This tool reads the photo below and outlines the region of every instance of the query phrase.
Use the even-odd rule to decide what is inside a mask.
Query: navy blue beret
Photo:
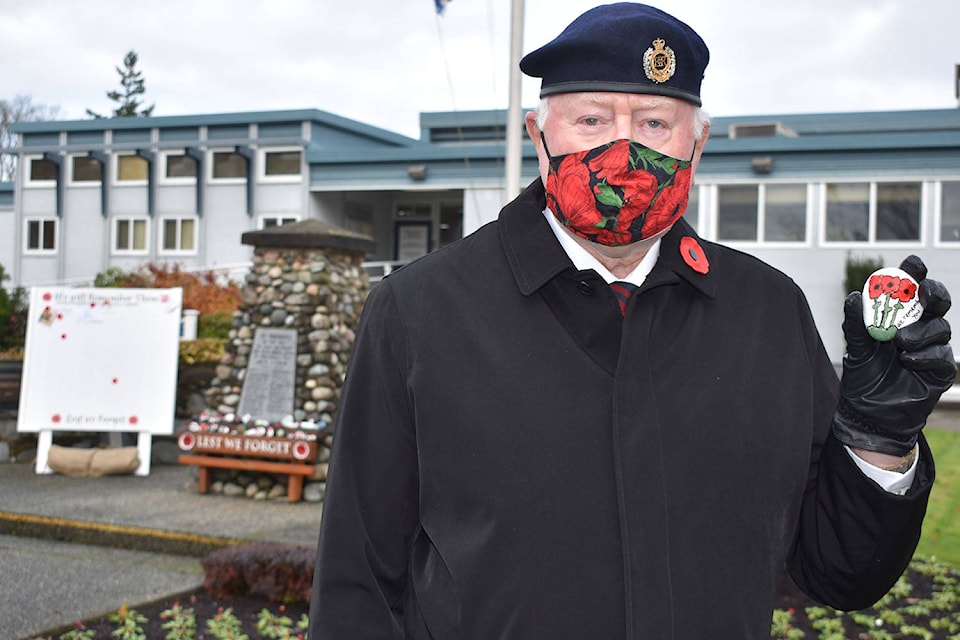
[[[575,20],[554,40],[525,56],[520,63],[521,70],[529,76],[542,78],[540,97],[561,93],[606,91],[663,95],[682,99],[700,106],[700,86],[709,58],[708,48],[698,34],[685,23],[654,7],[631,2],[623,2],[595,7]]]

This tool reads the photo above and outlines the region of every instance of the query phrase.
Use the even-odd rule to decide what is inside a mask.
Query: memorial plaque
[[[298,335],[295,329],[283,329],[258,328],[255,333],[253,345],[243,383],[238,411],[242,415],[249,415],[254,419],[277,421],[293,413],[295,392],[295,372]]]

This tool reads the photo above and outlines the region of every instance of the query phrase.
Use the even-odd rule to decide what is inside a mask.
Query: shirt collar
[[[498,231],[505,256],[521,293],[526,296],[532,295],[549,281],[564,271],[575,269],[573,261],[559,242],[543,212],[546,208],[545,191],[541,180],[537,178],[516,199],[505,206],[500,213]],[[715,246],[698,238],[692,229],[682,217],[661,239],[659,245],[659,256],[651,257],[652,268],[643,285],[647,288],[684,280],[707,297],[716,296],[716,274],[721,268],[720,255]],[[685,236],[695,239],[711,264],[706,274],[695,272],[682,258],[680,243]]]
[[[660,253],[661,238],[655,241],[639,264],[625,277],[619,278],[615,276],[598,260],[584,248],[567,232],[563,229],[561,224],[549,209],[545,207],[543,214],[562,247],[577,269],[583,271],[592,269],[604,279],[608,284],[617,281],[625,281],[640,287],[655,265]]]

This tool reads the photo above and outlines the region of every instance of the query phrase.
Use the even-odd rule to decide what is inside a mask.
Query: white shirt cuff
[[[883,469],[867,462],[853,452],[849,446],[843,445],[860,470],[887,492],[897,495],[904,495],[913,483],[919,458],[919,452],[908,470],[902,473]]]

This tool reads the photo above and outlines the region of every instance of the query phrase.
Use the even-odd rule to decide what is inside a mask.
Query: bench
[[[178,463],[198,467],[198,492],[204,494],[208,492],[212,483],[212,469],[222,469],[269,473],[288,476],[287,498],[289,502],[298,502],[301,498],[305,478],[314,474],[317,468],[311,463],[317,456],[316,442],[311,440],[185,431],[178,436],[178,445],[181,450],[189,452],[178,456]]]
[[[180,455],[177,460],[181,464],[199,466],[198,485],[198,492],[202,494],[207,493],[212,482],[212,468],[218,468],[247,471],[254,471],[285,475],[289,477],[287,496],[289,502],[297,502],[301,499],[304,477],[312,475],[315,470],[314,465],[264,461],[262,460],[199,455]]]

